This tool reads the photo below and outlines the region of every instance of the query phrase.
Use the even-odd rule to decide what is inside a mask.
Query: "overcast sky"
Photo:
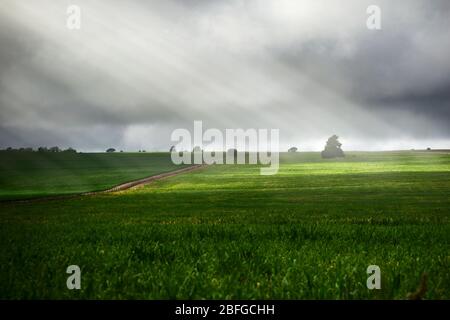
[[[1,0],[0,5],[0,147],[51,146],[72,147],[82,150],[103,150],[107,147],[128,150],[167,150],[171,144],[170,135],[175,128],[192,128],[194,120],[202,120],[205,128],[279,128],[281,148],[296,145],[302,150],[321,150],[328,136],[335,134],[340,136],[345,150],[409,149],[414,148],[450,148],[450,0],[355,1],[283,0],[216,1],[198,0],[147,1],[77,0],[65,1]],[[66,9],[71,3],[81,7],[81,30],[71,30],[66,27]],[[373,3],[381,8],[381,30],[368,30],[366,9]]]

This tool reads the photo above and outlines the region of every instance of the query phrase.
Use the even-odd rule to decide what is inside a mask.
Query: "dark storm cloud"
[[[120,148],[166,149],[169,144],[171,130],[180,127],[191,127],[193,120],[203,120],[206,127],[231,128],[281,128],[282,147],[299,142],[304,148],[319,149],[327,135],[339,133],[350,148],[400,148],[408,145],[449,147],[450,130],[447,124],[450,120],[450,21],[450,3],[446,1],[377,1],[382,11],[382,31],[371,31],[366,28],[366,9],[373,1],[225,1],[179,0],[155,2],[137,1],[75,1],[82,9],[82,30],[70,31],[65,27],[66,4],[44,1],[2,1],[0,8],[0,146],[57,145],[88,149],[104,149],[105,145]]]
[[[371,105],[378,109],[381,112],[386,112],[386,110],[400,110],[414,115],[426,117],[432,120],[434,126],[437,129],[435,135],[441,138],[446,138],[450,136],[450,126],[448,125],[450,121],[450,81],[443,83],[442,87],[432,88],[428,88],[429,91],[412,91],[404,93],[400,95],[388,96],[387,97],[382,95],[366,101],[366,105]],[[421,131],[419,127],[417,131]]]

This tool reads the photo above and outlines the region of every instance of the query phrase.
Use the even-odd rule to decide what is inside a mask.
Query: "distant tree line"
[[[57,146],[56,146],[48,148],[49,147],[40,147],[36,149],[30,148],[32,147],[20,148],[15,148],[9,147],[5,149],[4,149],[0,151],[13,152],[29,152],[50,153],[76,153],[78,152],[74,149],[70,147],[66,149],[62,149]]]
[[[345,155],[341,147],[342,145],[339,141],[337,135],[332,135],[328,140],[324,149],[321,153],[323,158],[331,158],[344,157]],[[70,147],[66,149],[62,149],[56,145],[52,147],[41,147],[34,149],[30,147],[20,148],[15,148],[9,147],[0,151],[7,152],[28,152],[51,153],[76,153],[78,151]],[[195,146],[192,151],[194,153],[200,153],[204,151],[199,146]],[[298,147],[292,147],[288,149],[288,153],[294,153],[298,152]],[[237,149],[231,149],[226,152],[232,154],[236,157],[237,155]],[[116,152],[116,148],[109,148],[105,151],[108,153],[112,153]],[[175,146],[170,146],[170,152],[177,152]],[[140,153],[145,153],[147,150],[139,150]],[[431,147],[426,150],[430,151]],[[121,149],[120,152],[124,152]]]

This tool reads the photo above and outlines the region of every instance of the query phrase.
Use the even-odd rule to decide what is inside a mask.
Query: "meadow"
[[[260,176],[258,165],[213,165],[191,172],[157,181],[142,188],[115,193],[49,201],[25,202],[0,202],[0,299],[302,299],[406,299],[408,293],[417,290],[422,273],[429,274],[425,299],[450,299],[450,154],[427,152],[380,152],[374,153],[352,152],[345,159],[321,160],[319,153],[283,154],[279,174],[271,176]],[[79,265],[82,271],[81,290],[67,290],[66,285],[66,267],[73,264]],[[380,266],[382,277],[382,290],[367,290],[367,267],[374,264]],[[11,176],[1,177],[2,194],[7,194],[12,187]]]
[[[118,184],[178,169],[180,167],[172,164],[169,154],[165,153],[71,153],[31,152],[14,152],[0,151],[0,200],[32,198],[46,196],[53,196],[103,190],[110,188]]]

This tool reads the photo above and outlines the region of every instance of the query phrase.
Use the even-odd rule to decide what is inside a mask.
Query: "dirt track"
[[[202,168],[206,166],[205,164],[200,164],[181,169],[160,174],[141,179],[123,183],[106,190],[88,192],[76,194],[56,196],[42,197],[27,199],[5,200],[0,202],[7,203],[21,203],[34,202],[56,200],[69,199],[84,196],[96,195],[99,194],[116,192],[139,187],[150,183],[154,181],[192,171]]]
[[[162,179],[168,177],[178,175],[182,173],[191,171],[196,170],[205,166],[206,165],[196,165],[185,168],[153,176],[142,179],[129,182],[118,185],[109,189],[103,191],[89,192],[84,193],[81,195],[92,195],[101,193],[105,193],[121,191],[142,186],[148,184],[153,181]]]

